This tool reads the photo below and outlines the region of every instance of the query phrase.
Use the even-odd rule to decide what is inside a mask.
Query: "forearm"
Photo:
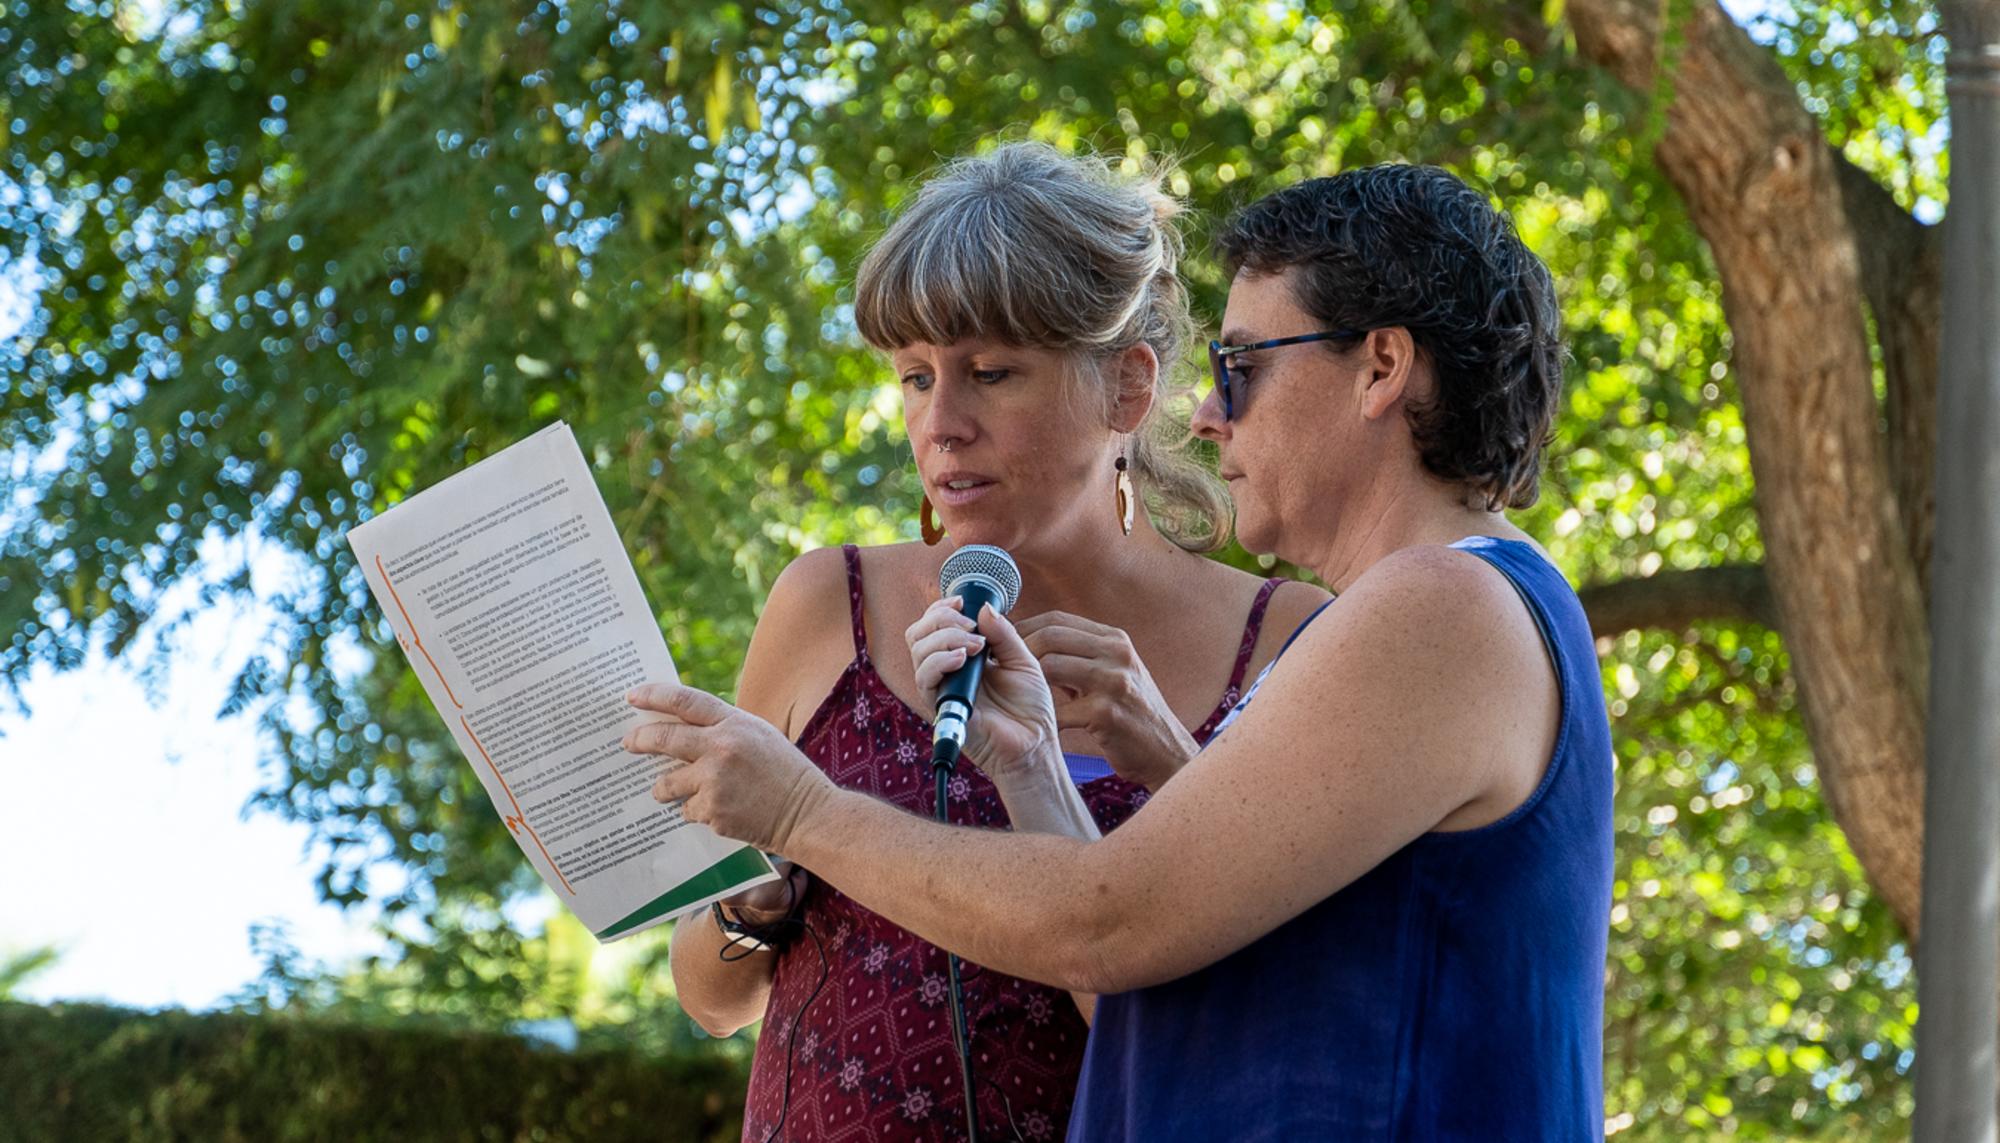
[[[716,925],[711,910],[703,910],[676,923],[670,946],[670,970],[679,1004],[705,1030],[718,1037],[727,1036],[763,1018],[772,984],[776,954],[770,951],[751,952],[727,962],[721,958],[729,939]]]
[[[1082,797],[1058,759],[1052,766],[1037,766],[1025,772],[994,777],[994,783],[1013,828],[1016,832],[1048,834],[1086,841],[1098,840],[1101,834]]]
[[[1097,824],[1066,769],[1037,768],[1032,774],[994,780],[1014,831],[1050,834],[1096,842],[1101,836]],[[1087,1025],[1094,1019],[1096,994],[1072,990],[1072,998]]]
[[[1098,936],[1121,926],[1128,897],[1112,889],[1121,872],[1095,852],[1109,843],[1043,833],[1004,832],[944,825],[917,817],[863,794],[829,787],[790,824],[784,842],[787,854],[866,907],[931,942],[991,969],[1075,991],[1102,991],[1103,970]]]
[[[1170,712],[1162,711],[1155,717],[1145,717],[1122,709],[1105,725],[1088,725],[1084,727],[1100,745],[1113,769],[1123,778],[1156,793],[1193,758],[1200,748],[1190,732]]]
[[[1169,718],[1158,726],[1158,737],[1149,745],[1141,783],[1149,792],[1156,793],[1193,758],[1200,748],[1190,732],[1177,720]]]

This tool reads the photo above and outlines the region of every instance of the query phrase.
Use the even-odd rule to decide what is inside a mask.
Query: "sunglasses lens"
[[[1225,421],[1233,419],[1234,392],[1227,363],[1224,357],[1219,351],[1219,344],[1212,342],[1210,348],[1210,359],[1212,380],[1217,397],[1223,411]]]

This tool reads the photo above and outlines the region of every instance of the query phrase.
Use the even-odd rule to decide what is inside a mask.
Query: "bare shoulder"
[[[791,560],[774,582],[759,621],[760,630],[767,624],[776,624],[788,629],[799,622],[828,624],[847,615],[848,585],[845,556],[841,548],[829,547],[808,551]]]
[[[901,647],[904,630],[939,593],[936,585],[940,568],[947,554],[944,550],[912,541],[861,548],[859,557],[870,646],[879,652],[877,645]],[[877,668],[900,662],[901,655],[875,655]]]
[[[846,564],[840,548],[822,548],[803,553],[791,561],[774,582],[758,620],[738,685],[738,704],[795,737],[852,656]]]
[[[1454,658],[1500,650],[1526,636],[1535,655],[1540,656],[1539,634],[1506,575],[1473,554],[1441,545],[1423,545],[1398,550],[1369,567],[1341,596],[1338,627],[1400,637],[1399,644],[1417,655],[1438,651]]]
[[[907,580],[934,580],[946,554],[945,550],[916,542],[903,542],[859,548],[863,579],[871,582],[881,577],[897,583]]]
[[[1252,677],[1274,658],[1298,629],[1333,597],[1328,591],[1314,584],[1298,580],[1289,580],[1276,588],[1271,595],[1249,666]]]
[[[1468,796],[1431,827],[1445,831],[1472,828],[1498,820],[1528,799],[1545,771],[1557,740],[1562,712],[1561,686],[1535,620],[1506,576],[1474,554],[1439,546],[1407,548],[1379,561],[1354,582],[1325,620],[1311,626],[1293,651],[1314,676],[1331,680],[1376,711],[1377,725],[1397,727],[1396,738],[1411,744],[1402,764],[1422,767],[1428,759],[1453,772],[1453,787]]]

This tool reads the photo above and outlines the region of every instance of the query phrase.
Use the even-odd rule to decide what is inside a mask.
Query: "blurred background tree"
[[[1607,980],[1608,1128],[1629,1137],[1895,1137],[1909,1110],[1929,482],[1937,298],[1936,221],[1944,202],[1943,46],[1922,3],[1777,3],[1731,16],[1709,0],[1306,5],[1015,0],[961,4],[308,0],[0,0],[0,259],[34,297],[24,330],[0,345],[0,672],[16,687],[34,663],[74,668],[93,650],[166,658],[191,612],[160,607],[166,586],[193,579],[209,599],[259,590],[259,566],[281,564],[283,620],[236,683],[229,709],[258,711],[268,738],[263,809],[311,824],[331,847],[322,896],[383,907],[396,952],[358,967],[304,964],[271,934],[268,973],[243,1003],[433,1016],[480,1026],[564,1013],[599,1034],[684,1047],[691,1034],[660,983],[661,942],[648,941],[612,991],[584,983],[594,951],[565,921],[524,922],[541,889],[441,729],[372,604],[341,535],[352,524],[559,417],[576,427],[686,678],[727,694],[767,584],[792,556],[817,545],[913,538],[916,496],[892,378],[852,332],[850,286],[861,250],[928,168],[1006,134],[1147,162],[1178,156],[1171,184],[1208,218],[1293,180],[1381,160],[1440,162],[1494,193],[1558,276],[1577,359],[1541,505],[1523,519],[1586,591],[1619,737],[1619,868]],[[1213,317],[1227,283],[1195,257],[1196,296]]]
[[[0,954],[0,1002],[11,1000],[19,987],[31,978],[54,964],[59,958],[59,952],[51,947],[39,947],[23,951]]]

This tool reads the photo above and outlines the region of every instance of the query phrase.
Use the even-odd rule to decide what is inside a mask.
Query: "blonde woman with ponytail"
[[[775,726],[836,783],[924,814],[930,812],[929,705],[943,658],[929,653],[972,625],[937,593],[939,566],[960,544],[996,544],[1014,556],[1025,584],[1012,615],[1051,684],[1063,767],[963,769],[951,785],[950,816],[959,824],[1094,838],[1120,824],[1190,758],[1289,634],[1328,597],[1309,584],[1256,578],[1203,557],[1228,539],[1228,500],[1219,481],[1181,450],[1187,432],[1167,416],[1167,381],[1191,337],[1175,202],[1154,176],[1120,174],[1100,159],[1019,142],[941,168],[889,226],[859,269],[856,324],[901,380],[906,428],[923,491],[922,542],[807,552],[775,583],[743,667],[739,703]],[[683,1006],[717,1036],[763,1019],[746,1108],[745,1139],[803,1138],[962,1139],[965,1095],[946,1010],[946,954],[795,868],[789,877],[676,927],[672,971]],[[1055,1139],[1064,1131],[1081,1066],[1090,999],[969,965],[963,984],[982,1131],[996,1138]],[[725,925],[771,923],[791,914],[815,937],[725,960]]]

